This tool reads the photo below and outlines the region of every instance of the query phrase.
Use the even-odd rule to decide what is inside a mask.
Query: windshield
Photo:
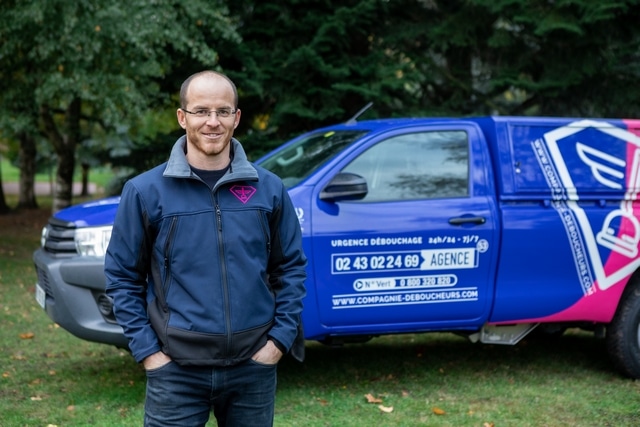
[[[282,179],[286,187],[293,187],[309,176],[319,167],[335,156],[344,148],[368,132],[361,130],[359,131],[331,131],[312,134],[296,142],[285,149],[277,151],[261,160],[258,164],[277,175]]]

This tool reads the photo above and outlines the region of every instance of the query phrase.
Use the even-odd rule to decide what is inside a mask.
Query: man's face
[[[217,162],[228,161],[229,157],[230,143],[234,131],[240,121],[240,111],[231,114],[227,117],[219,117],[215,112],[211,112],[209,116],[199,117],[179,109],[177,113],[178,121],[181,127],[186,130],[189,163],[206,170],[211,161]],[[234,93],[228,82],[222,77],[206,75],[194,79],[190,84],[187,93],[187,105],[185,109],[191,112],[218,110],[235,110],[235,102]]]

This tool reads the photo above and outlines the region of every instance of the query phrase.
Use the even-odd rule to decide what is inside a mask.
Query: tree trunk
[[[88,196],[90,195],[89,190],[89,173],[90,167],[88,163],[81,163],[82,179],[82,185],[81,196]]]
[[[75,165],[75,150],[80,137],[80,120],[81,102],[79,98],[74,98],[70,103],[64,115],[64,125],[61,131],[54,120],[52,113],[47,105],[42,105],[40,109],[41,116],[47,136],[52,144],[57,155],[58,156],[55,187],[52,209],[54,213],[71,205],[73,193],[73,176]]]
[[[33,136],[23,131],[19,136],[20,143],[19,164],[20,171],[19,194],[18,208],[31,209],[37,209],[38,207],[34,189],[36,169],[36,145]]]
[[[5,214],[10,212],[11,210],[7,204],[5,198],[4,191],[2,183],[2,179],[1,168],[0,171],[0,214]]]
[[[53,203],[52,204],[52,210],[55,212],[70,206],[72,202],[73,191],[73,176],[75,165],[75,154],[74,149],[66,145],[64,150],[57,151],[58,157],[57,163]]]

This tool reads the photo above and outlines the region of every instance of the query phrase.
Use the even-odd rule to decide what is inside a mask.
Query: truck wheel
[[[640,282],[629,283],[629,288],[624,292],[621,302],[613,319],[607,328],[606,339],[607,350],[612,361],[615,367],[625,375],[635,379],[640,379]]]

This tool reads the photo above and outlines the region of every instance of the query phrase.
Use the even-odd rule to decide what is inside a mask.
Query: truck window
[[[317,169],[355,141],[367,133],[367,131],[334,131],[313,133],[298,140],[282,150],[277,150],[257,163],[279,176],[288,189],[295,186],[313,173]]]
[[[343,171],[361,175],[367,180],[368,192],[366,197],[356,202],[371,202],[465,197],[469,195],[468,185],[469,159],[467,134],[463,131],[432,131],[400,135],[381,141],[364,152],[349,164]]]

